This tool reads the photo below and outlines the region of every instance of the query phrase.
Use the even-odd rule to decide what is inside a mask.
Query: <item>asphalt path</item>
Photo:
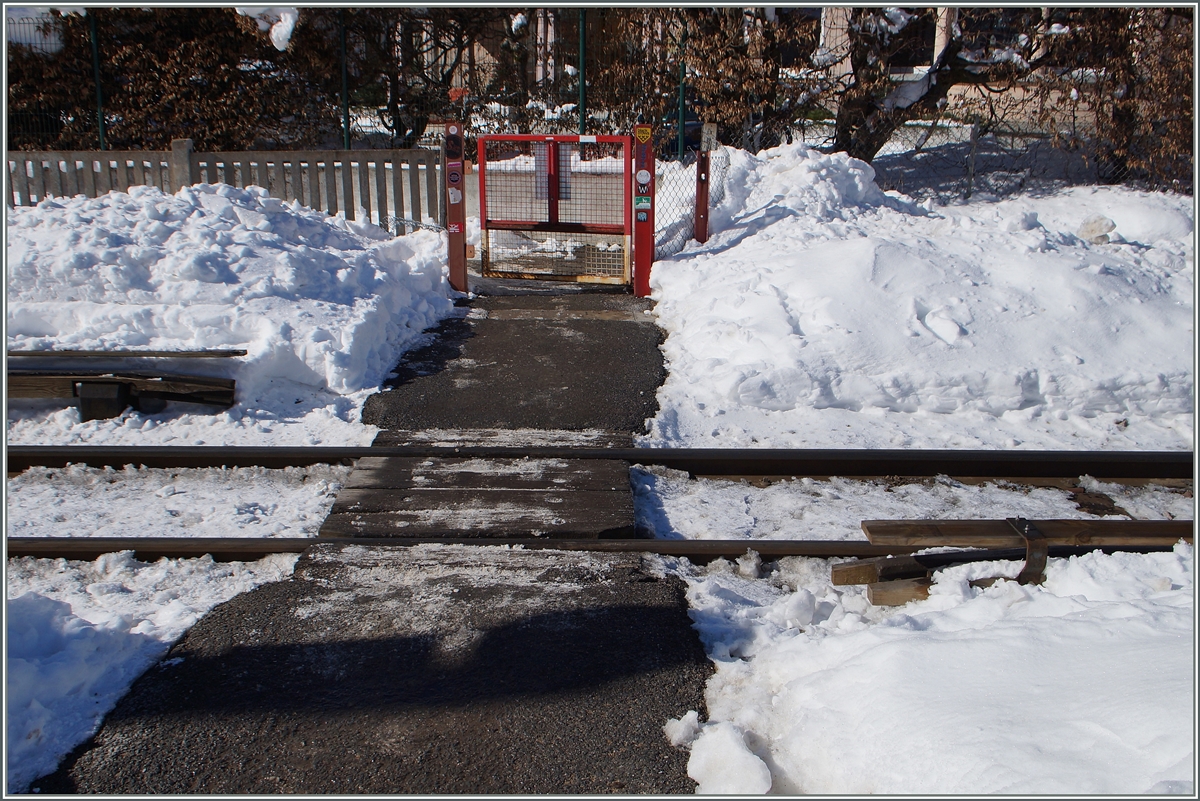
[[[95,737],[70,756],[56,773],[33,784],[42,793],[402,793],[631,794],[695,792],[686,774],[687,754],[669,745],[661,726],[691,709],[703,710],[703,689],[712,670],[688,617],[683,583],[640,556],[509,550],[482,546],[353,547],[319,546],[300,559],[292,580],[262,586],[221,605],[200,621],[118,704]]]
[[[583,291],[573,284],[547,286],[547,282],[489,282],[476,278],[471,287],[479,293],[431,332],[428,344],[407,353],[382,391],[366,401],[362,421],[386,429],[596,429],[633,434],[646,432],[646,421],[657,413],[656,391],[666,376],[661,353],[662,332],[653,322],[651,302],[628,294],[591,288]]]

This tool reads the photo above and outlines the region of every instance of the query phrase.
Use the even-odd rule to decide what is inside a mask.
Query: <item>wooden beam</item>
[[[870,603],[877,606],[901,606],[911,601],[927,599],[932,581],[928,578],[911,578],[869,584],[867,588],[867,598]]]

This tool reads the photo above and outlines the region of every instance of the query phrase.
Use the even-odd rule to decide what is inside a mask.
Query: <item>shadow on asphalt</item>
[[[548,612],[466,637],[453,636],[453,642],[420,635],[376,639],[238,646],[207,657],[176,650],[172,656],[184,656],[181,662],[151,669],[106,718],[106,726],[152,717],[207,713],[426,709],[467,706],[490,700],[519,697],[527,702],[599,687],[627,677],[652,673],[691,662],[705,664],[704,654],[678,609],[638,605],[620,605]],[[678,632],[685,642],[667,633]]]
[[[393,372],[393,376],[384,381],[383,386],[389,388],[401,386],[418,378],[443,371],[448,363],[460,357],[466,342],[474,336],[473,327],[465,317],[456,316],[443,319],[437,326],[425,330],[424,335],[432,337],[432,341],[425,345],[405,353]]]

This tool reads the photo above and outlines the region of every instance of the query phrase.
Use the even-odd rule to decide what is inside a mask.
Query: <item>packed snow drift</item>
[[[824,155],[797,143],[758,155],[733,151],[725,200],[712,212],[713,237],[655,265],[651,280],[659,323],[669,333],[664,349],[670,374],[659,394],[661,410],[645,443],[651,446],[738,447],[1187,449],[1193,438],[1194,247],[1190,198],[1111,187],[1079,187],[1003,199],[987,198],[956,206],[918,205],[901,195],[878,191],[869,165],[840,154]]]
[[[690,715],[667,724],[667,737],[691,749],[689,772],[702,793],[910,794],[915,795],[1192,793],[1194,774],[1193,549],[1181,544],[1173,553],[1092,555],[1050,560],[1042,587],[1002,581],[983,591],[969,587],[970,579],[1017,575],[1020,562],[982,562],[940,570],[928,600],[897,609],[868,605],[864,587],[830,585],[828,560],[788,558],[764,567],[753,557],[714,563],[705,569],[677,568],[688,580],[693,619],[717,670],[706,690],[709,722]]]
[[[168,195],[153,187],[138,187],[93,198],[48,199],[34,207],[8,210],[7,272],[7,343],[9,350],[139,350],[247,349],[247,356],[235,359],[189,360],[186,370],[236,378],[238,404],[222,413],[173,405],[157,416],[128,412],[117,419],[80,422],[77,409],[46,403],[9,403],[8,441],[31,444],[367,444],[374,432],[358,424],[357,415],[366,393],[377,388],[404,351],[452,308],[442,235],[424,230],[397,239],[374,225],[351,222],[269,197],[264,189],[200,184]]]
[[[753,155],[732,151],[725,199],[711,213],[713,237],[656,263],[651,281],[669,370],[645,446],[864,448],[1190,449],[1193,437],[1194,246],[1191,198],[1114,188],[1075,187],[941,206],[878,190],[869,164],[795,144]],[[1017,575],[1021,562],[979,563],[940,571],[929,599],[898,608],[870,606],[862,586],[832,586],[829,560],[791,558],[764,565],[755,554],[697,569],[681,559],[665,565],[688,583],[692,617],[718,670],[707,688],[707,721],[695,711],[663,727],[669,740],[691,750],[689,772],[703,793],[1193,793],[1194,784],[1193,551],[1182,542],[1173,553],[1091,555],[1049,561],[1045,585],[970,587],[972,578]],[[647,468],[632,472],[640,523],[664,538],[861,540],[864,518],[1090,518],[1064,489],[1016,487],[1003,482],[798,480],[758,487]],[[1125,487],[1081,476],[1080,487],[1112,497],[1117,517],[1190,520],[1195,502],[1188,487]]]

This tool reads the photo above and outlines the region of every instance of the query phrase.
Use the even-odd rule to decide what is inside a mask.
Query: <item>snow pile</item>
[[[168,420],[175,424],[156,441],[196,440],[197,428],[212,428],[211,439],[249,444],[247,434],[279,420],[300,430],[299,442],[314,445],[339,428],[340,436],[355,435],[338,423],[353,422],[364,391],[377,387],[405,350],[451,309],[442,235],[424,230],[397,239],[373,225],[348,221],[269,197],[265,190],[204,184],[184,188],[172,196],[148,186],[95,198],[50,199],[34,207],[8,210],[8,346],[10,350],[79,349],[83,350],[240,348],[248,351],[246,358],[189,361],[187,370],[234,377],[238,382],[238,406],[223,414],[126,415],[116,421],[79,422],[76,409],[9,415],[9,441],[122,441],[118,428],[133,429],[132,441],[149,445],[146,429]]]
[[[1049,560],[1044,586],[1023,586],[1003,580],[984,590],[969,587],[972,578],[1017,575],[1020,562],[975,563],[941,570],[929,598],[898,609],[869,606],[862,586],[832,586],[827,560],[788,558],[764,568],[755,556],[698,569],[681,562],[675,569],[687,579],[691,614],[717,669],[707,688],[708,724],[691,714],[665,727],[671,741],[691,748],[689,772],[701,793],[934,794],[1103,794],[1193,792],[1193,548],[1181,543],[1171,552],[1144,555],[1117,553]]]
[[[8,480],[6,515],[8,537],[64,536],[67,526],[73,536],[112,537],[315,537],[351,467],[324,465],[271,469],[256,467],[173,470],[152,468],[115,470],[71,465],[61,469],[34,467]]]
[[[1193,224],[1189,198],[1112,187],[1075,189],[946,207],[920,206],[876,188],[870,166],[841,154],[824,155],[799,144],[772,149],[757,156],[732,150],[725,199],[710,215],[715,236],[655,265],[651,279],[669,371],[647,445],[705,447],[974,447],[1179,449],[1190,447],[1193,431]],[[1102,236],[1083,224],[1099,215],[1112,224]]]
[[[289,577],[297,555],[273,555],[254,563],[214,563],[210,557],[141,564],[127,552],[106,555],[93,562],[39,559],[10,559],[7,570],[7,793],[24,792],[31,781],[54,770],[62,757],[91,734],[137,677],[154,664],[184,632],[212,607],[264,583]]]

